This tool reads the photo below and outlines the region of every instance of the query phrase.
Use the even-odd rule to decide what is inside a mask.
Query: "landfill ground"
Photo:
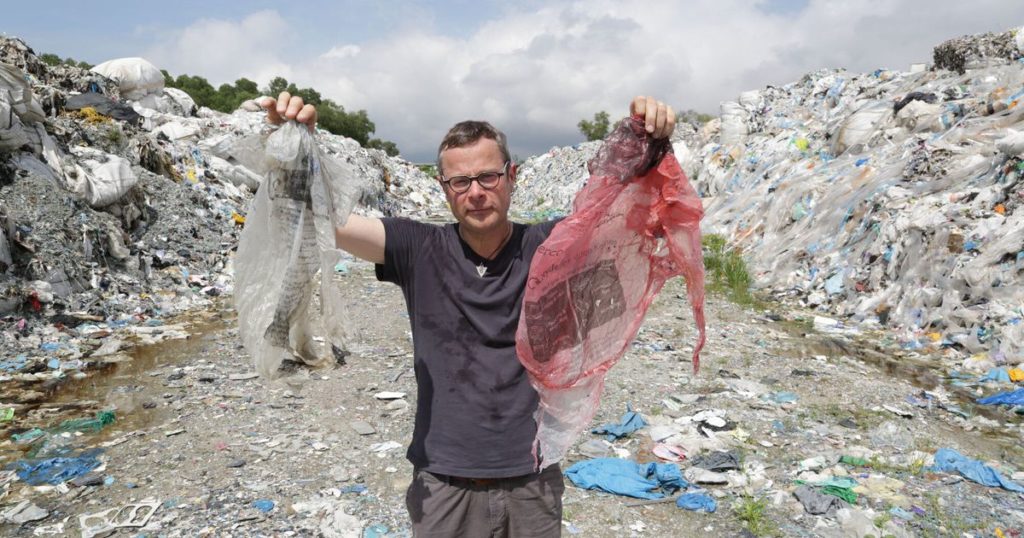
[[[650,502],[566,486],[562,535],[605,537],[636,536],[866,536],[974,536],[1017,535],[1024,526],[1022,495],[980,485],[953,474],[928,471],[929,457],[944,446],[1004,468],[1023,460],[1020,416],[990,410],[987,418],[960,396],[948,392],[927,356],[900,357],[884,351],[858,352],[870,344],[815,333],[798,312],[744,308],[712,295],[707,300],[708,340],[699,375],[693,376],[689,357],[695,331],[681,281],[675,280],[658,296],[631,351],[610,371],[595,425],[618,421],[629,405],[651,424],[609,445],[599,436],[584,432],[562,467],[602,452],[652,462],[653,437],[675,433],[690,459],[717,446],[738,455],[741,469],[703,477],[726,484],[704,486],[719,504],[715,514],[688,512],[669,502]],[[354,347],[344,366],[298,373],[285,382],[269,383],[256,376],[239,340],[230,303],[180,320],[189,337],[130,350],[133,360],[59,388],[42,408],[73,410],[83,417],[98,409],[118,408],[118,419],[99,432],[64,436],[76,448],[102,447],[102,468],[60,487],[5,483],[5,510],[25,500],[48,514],[40,520],[0,526],[2,536],[80,535],[79,517],[149,499],[160,506],[143,528],[119,529],[120,535],[177,536],[409,536],[403,496],[412,470],[403,453],[410,436],[416,395],[407,317],[399,288],[375,281],[370,264],[354,263],[336,278],[349,297]],[[809,515],[793,495],[796,479],[811,481],[848,475],[867,487],[851,507],[830,516]],[[3,464],[15,461],[26,448],[5,440],[0,446]],[[6,428],[51,427],[37,411]],[[708,410],[724,421],[702,419],[706,435],[694,434],[692,416]],[[860,464],[837,463],[841,455],[863,458]],[[694,479],[686,459],[679,465]]]

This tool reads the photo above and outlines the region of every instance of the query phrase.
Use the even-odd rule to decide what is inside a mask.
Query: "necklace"
[[[498,246],[487,256],[485,256],[483,261],[476,265],[476,269],[478,274],[481,278],[484,277],[487,271],[486,262],[494,258],[508,242],[511,237],[513,229],[511,222],[509,222],[506,235]],[[459,234],[463,241],[469,244],[462,232],[461,225],[459,228]]]

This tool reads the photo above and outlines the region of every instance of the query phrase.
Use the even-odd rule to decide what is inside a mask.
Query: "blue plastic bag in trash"
[[[714,513],[717,508],[717,504],[715,500],[705,493],[688,493],[680,496],[676,502],[677,506],[684,509],[694,511],[701,511],[709,513]]]
[[[1011,383],[1011,379],[1006,368],[992,368],[985,375],[979,378],[979,382],[993,381],[1003,383]]]
[[[592,430],[592,433],[599,434],[606,434],[606,440],[610,442],[627,435],[648,425],[640,414],[633,411],[631,406],[627,405],[627,412],[623,415],[618,424],[613,423],[609,423]]]
[[[973,481],[991,487],[1001,487],[1010,491],[1024,493],[1024,486],[1004,478],[1000,473],[979,461],[964,456],[952,449],[944,448],[937,451],[934,457],[934,469],[943,472],[956,472]]]
[[[35,486],[46,484],[57,485],[87,473],[101,465],[96,457],[100,450],[93,450],[76,457],[60,457],[34,461],[19,461],[14,463],[13,467],[20,480],[30,485]]]
[[[565,475],[578,487],[585,489],[597,489],[610,493],[645,499],[662,499],[666,494],[656,490],[660,488],[669,493],[689,486],[676,464],[654,462],[643,464],[617,458],[598,458],[578,462],[565,471]]]
[[[977,403],[985,405],[1024,405],[1024,389],[1017,389],[1016,391],[1001,393],[977,400]]]

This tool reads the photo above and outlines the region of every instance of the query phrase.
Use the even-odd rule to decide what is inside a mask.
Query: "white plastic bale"
[[[124,99],[137,100],[143,98],[146,94],[158,92],[164,88],[164,77],[160,70],[150,62],[140,57],[131,57],[106,61],[90,69],[92,71],[104,76],[118,83],[121,95]]]
[[[1024,132],[1019,132],[1011,129],[1006,131],[1006,135],[998,140],[996,144],[997,149],[1004,154],[1011,156],[1017,156],[1024,152]]]
[[[29,138],[20,119],[14,114],[11,105],[0,100],[0,151],[8,152],[12,152],[29,143]]]
[[[35,100],[34,95],[23,71],[9,64],[0,63],[0,101],[7,102],[23,123],[28,124],[45,121],[45,114],[39,103]]]
[[[66,177],[70,188],[92,207],[104,207],[121,199],[137,182],[137,178],[132,170],[129,162],[121,157],[91,148],[81,147],[71,147],[70,152],[78,158],[73,171],[67,172]]]
[[[896,115],[896,124],[907,129],[912,132],[933,131],[938,131],[943,130],[944,126],[940,118],[945,109],[942,105],[936,104],[932,104],[915,100],[904,106]]]
[[[200,136],[202,128],[198,125],[175,121],[171,121],[161,125],[152,131],[155,135],[162,134],[171,140],[179,140],[187,138]]]
[[[890,103],[884,102],[872,102],[862,107],[845,121],[834,136],[835,143],[833,149],[833,153],[838,155],[852,149],[856,151],[869,145],[873,138],[881,131],[892,116],[892,107]]]
[[[747,124],[748,112],[738,102],[723,102],[720,107],[721,111],[721,126],[720,143],[723,145],[731,145],[742,144],[748,133],[748,128]]]
[[[195,114],[197,110],[197,105],[190,95],[184,91],[177,88],[164,88],[163,93],[177,105],[177,109],[182,116],[191,116]]]

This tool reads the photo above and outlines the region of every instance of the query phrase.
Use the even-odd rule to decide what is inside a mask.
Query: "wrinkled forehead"
[[[504,157],[499,146],[494,139],[482,138],[472,143],[458,147],[445,148],[440,155],[442,170],[445,176],[468,175],[475,175],[483,172],[500,171],[505,163]]]

